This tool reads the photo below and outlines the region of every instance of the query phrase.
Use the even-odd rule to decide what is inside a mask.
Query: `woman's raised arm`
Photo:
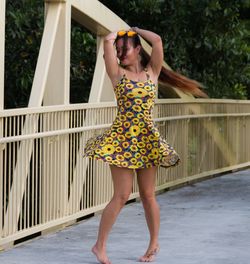
[[[110,32],[104,39],[104,57],[106,69],[107,73],[113,84],[114,84],[116,79],[119,74],[119,66],[116,55],[114,49],[114,42],[116,38],[117,34],[117,32]]]
[[[161,37],[157,34],[151,31],[138,28],[139,27],[132,27],[132,30],[136,32],[144,39],[149,42],[152,46],[152,52],[151,54],[149,63],[155,75],[159,76],[159,75],[161,71],[163,60],[164,55],[163,54],[163,49]]]

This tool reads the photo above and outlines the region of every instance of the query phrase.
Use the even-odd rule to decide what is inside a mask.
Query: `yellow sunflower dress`
[[[155,166],[169,167],[178,164],[179,160],[179,156],[173,148],[161,136],[153,120],[153,111],[156,95],[156,84],[152,81],[146,69],[147,80],[143,82],[139,82],[128,79],[125,73],[116,86],[114,90],[118,104],[118,110],[117,115],[110,128],[102,134],[89,139],[85,146],[83,156],[101,160],[115,166],[129,168],[133,169],[148,168]]]

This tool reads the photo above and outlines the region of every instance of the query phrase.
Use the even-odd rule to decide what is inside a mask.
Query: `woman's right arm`
[[[113,85],[114,86],[117,82],[119,78],[119,66],[116,55],[114,49],[114,42],[116,38],[117,34],[117,32],[110,32],[104,39],[104,57],[106,69],[106,71]]]
[[[132,31],[133,30],[138,33],[141,37],[148,41],[152,46],[152,51],[149,63],[157,79],[161,71],[163,59],[163,49],[161,37],[157,34],[151,31],[138,28],[139,27],[132,27]]]

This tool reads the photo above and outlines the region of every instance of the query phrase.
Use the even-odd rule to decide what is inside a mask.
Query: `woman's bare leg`
[[[155,255],[159,249],[158,239],[160,223],[160,213],[158,204],[155,197],[155,183],[156,177],[157,167],[154,167],[146,169],[137,169],[137,177],[139,188],[140,195],[143,205],[146,219],[150,235],[150,240],[148,248],[145,254],[140,259],[140,261],[145,262],[149,262],[153,261]]]
[[[108,258],[106,252],[106,245],[109,233],[120,211],[128,199],[130,194],[132,190],[133,178],[134,173],[133,170],[125,168],[121,168],[114,166],[110,166],[113,182],[114,189],[114,193],[112,198],[110,202],[105,208],[102,215],[99,227],[98,237],[96,242],[92,249],[92,251],[96,256],[99,262],[103,264],[109,264],[111,263]]]

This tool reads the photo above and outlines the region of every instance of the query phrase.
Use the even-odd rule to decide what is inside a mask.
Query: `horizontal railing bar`
[[[160,103],[179,104],[186,104],[190,103],[195,104],[235,104],[239,105],[243,104],[250,104],[250,100],[243,100],[225,99],[205,99],[197,98],[179,99],[181,98],[175,99],[168,99],[162,98],[164,99],[156,99],[156,103]]]
[[[62,112],[71,111],[75,110],[96,109],[106,107],[115,107],[117,106],[115,102],[104,102],[100,103],[89,103],[65,105],[50,106],[38,107],[27,108],[9,109],[0,111],[0,118],[3,117],[15,116],[22,115],[31,114],[35,114],[55,112],[61,111]]]
[[[3,117],[23,115],[30,114],[40,113],[44,113],[60,111],[64,112],[67,111],[77,110],[92,109],[96,109],[104,107],[117,107],[117,105],[115,101],[110,101],[112,102],[89,103],[73,104],[66,105],[48,106],[39,107],[25,108],[20,108],[1,110],[0,113],[0,118]],[[166,104],[219,104],[229,104],[242,105],[249,104],[250,106],[250,100],[236,100],[222,99],[224,100],[218,99],[191,99],[187,100],[179,99],[157,99],[155,105]]]
[[[0,144],[4,144],[7,143],[20,141],[25,140],[42,138],[62,135],[69,134],[78,133],[86,131],[101,129],[110,127],[112,124],[110,123],[108,124],[90,126],[74,128],[55,130],[47,132],[43,132],[35,133],[24,135],[12,136],[8,137],[0,138]],[[157,122],[173,121],[177,120],[194,119],[201,118],[232,117],[241,117],[250,116],[250,113],[238,113],[240,114],[234,113],[228,114],[211,114],[193,115],[177,116],[171,117],[155,118],[154,121]]]
[[[190,119],[205,118],[222,117],[237,117],[242,116],[242,117],[246,116],[250,116],[250,113],[223,113],[219,114],[208,114],[190,115],[172,116],[168,117],[156,118],[154,120],[159,122],[164,121],[178,120],[185,119]]]
[[[82,127],[67,129],[57,130],[46,132],[42,132],[25,135],[15,136],[8,137],[4,138],[0,138],[0,144],[5,143],[15,142],[24,140],[35,139],[41,138],[50,137],[68,134],[78,133],[86,131],[95,130],[104,128],[108,128],[111,124],[103,124],[105,125],[91,126]]]

